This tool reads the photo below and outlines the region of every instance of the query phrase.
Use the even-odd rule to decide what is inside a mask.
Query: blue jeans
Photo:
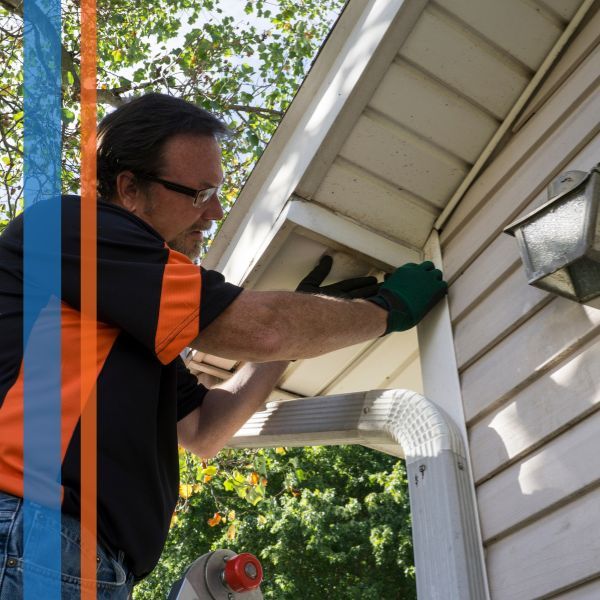
[[[31,585],[32,589],[61,590],[60,600],[80,600],[81,586],[87,583],[80,578],[80,525],[77,519],[64,515],[60,518],[54,513],[38,505],[33,505],[31,524],[28,531],[26,564],[23,555],[23,499],[13,496],[0,491],[0,600],[21,600],[23,596],[24,563],[27,565],[27,585]],[[133,574],[128,571],[121,552],[116,558],[98,544],[96,560],[97,564],[97,600],[129,600],[133,586]],[[61,568],[58,572],[49,560],[47,551],[44,551],[44,540],[48,539],[50,533],[60,531],[61,553]],[[29,598],[38,595],[28,593]]]

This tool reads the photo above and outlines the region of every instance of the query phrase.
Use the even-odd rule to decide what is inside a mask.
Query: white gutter
[[[536,73],[517,100],[507,116],[487,145],[444,209],[435,222],[433,228],[440,231],[464,196],[470,186],[483,168],[498,145],[520,114],[522,110],[552,66],[596,0],[584,0],[570,22],[546,57]]]
[[[427,600],[485,600],[489,598],[484,571],[473,492],[473,484],[470,476],[461,432],[450,417],[435,404],[417,393],[405,390],[375,390],[373,391],[273,403],[254,415],[236,434],[227,446],[235,448],[349,444],[362,444],[405,459],[408,474],[418,597]]]

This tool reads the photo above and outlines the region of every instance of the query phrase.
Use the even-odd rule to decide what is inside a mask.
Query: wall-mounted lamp
[[[548,189],[549,201],[526,216],[510,224],[504,231],[516,237],[529,284],[582,303],[597,305],[600,300],[600,164],[590,172],[570,171],[562,174],[551,183]]]

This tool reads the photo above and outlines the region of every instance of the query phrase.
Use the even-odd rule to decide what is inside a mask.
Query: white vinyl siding
[[[550,295],[527,284],[514,240],[501,232],[510,221],[546,201],[546,185],[565,169],[590,170],[600,159],[600,47],[589,42],[595,18],[580,33],[586,43],[572,42],[582,55],[567,51],[555,70],[568,74],[550,95],[547,88],[540,89],[545,96],[531,99],[536,108],[468,191],[441,234],[445,273],[451,282],[449,298],[474,477],[476,485],[492,600],[529,600],[547,598],[582,600],[600,597],[600,404],[600,310]]]

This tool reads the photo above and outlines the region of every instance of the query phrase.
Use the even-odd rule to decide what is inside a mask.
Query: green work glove
[[[332,256],[327,255],[323,255],[318,265],[301,281],[296,290],[298,292],[317,294],[347,299],[370,298],[379,292],[379,285],[376,278],[371,276],[355,278],[343,280],[331,285],[321,286],[321,284],[330,272],[333,262]]]
[[[387,327],[384,335],[392,332],[408,330],[417,324],[427,313],[447,292],[448,286],[442,277],[442,272],[436,268],[430,260],[418,265],[414,263],[408,263],[400,267],[389,275],[381,286],[377,294],[367,299],[388,311]]]

